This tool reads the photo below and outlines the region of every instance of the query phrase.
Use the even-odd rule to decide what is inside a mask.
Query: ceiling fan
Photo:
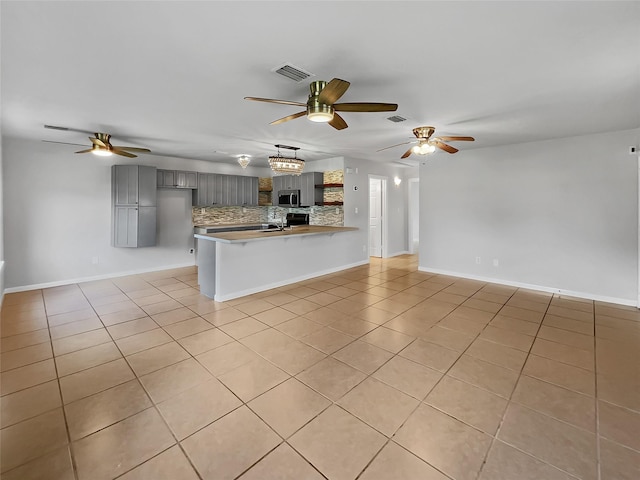
[[[435,128],[431,126],[418,127],[413,129],[413,133],[417,138],[417,140],[398,144],[377,150],[379,152],[402,145],[411,144],[417,144],[407,150],[401,157],[403,159],[411,155],[412,153],[422,155],[430,154],[434,152],[436,148],[443,150],[451,154],[458,152],[458,149],[443,142],[460,141],[474,141],[474,137],[464,136],[447,136],[431,137],[435,131]]]
[[[106,133],[94,133],[94,137],[88,137],[92,144],[91,148],[75,152],[76,153],[92,153],[99,156],[109,156],[114,154],[131,158],[135,158],[138,156],[130,152],[139,152],[148,153],[152,152],[148,148],[143,148],[123,146],[118,146],[110,144],[111,135]],[[75,131],[87,133],[85,130],[78,130],[70,128],[47,125],[43,127],[50,129],[68,131]],[[60,143],[72,145],[79,145],[65,142],[56,142],[46,141],[52,143]]]
[[[347,124],[337,112],[373,112],[396,111],[398,104],[368,102],[346,103],[335,103],[349,88],[350,82],[336,78],[329,82],[321,81],[315,81],[310,84],[310,92],[307,103],[254,97],[244,97],[249,100],[305,107],[305,110],[271,122],[271,125],[283,123],[306,115],[309,120],[316,122],[326,122],[334,128],[340,130],[347,128]]]

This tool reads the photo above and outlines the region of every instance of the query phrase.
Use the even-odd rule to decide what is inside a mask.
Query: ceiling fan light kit
[[[422,126],[413,129],[413,134],[416,136],[417,140],[394,145],[376,151],[378,152],[399,146],[415,143],[417,144],[407,150],[401,157],[402,159],[406,158],[412,154],[425,155],[435,153],[436,147],[453,155],[459,150],[443,142],[458,141],[474,141],[474,137],[464,136],[449,136],[431,137],[435,131],[435,128],[431,126]]]
[[[315,81],[310,83],[310,93],[306,103],[255,97],[244,97],[248,100],[305,107],[303,111],[295,113],[271,122],[272,125],[283,123],[300,117],[305,116],[311,121],[321,123],[327,123],[337,130],[348,128],[347,122],[336,112],[374,112],[393,111],[397,110],[397,104],[368,102],[348,103],[335,103],[349,88],[350,82],[336,78],[329,82],[323,81]]]

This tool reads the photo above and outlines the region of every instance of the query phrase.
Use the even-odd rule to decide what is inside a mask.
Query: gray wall
[[[193,264],[195,257],[187,252],[193,244],[191,217],[191,199],[190,192],[160,189],[158,196],[158,234],[156,247],[133,249],[111,247],[111,164],[138,164],[197,171],[241,174],[240,166],[147,155],[132,159],[121,157],[98,157],[88,154],[76,155],[72,152],[78,147],[3,137],[4,177],[4,218],[6,265],[5,271],[6,287],[12,288],[82,279]],[[243,174],[261,176],[269,175],[269,168],[248,168]],[[93,264],[94,257],[98,257],[99,263]]]
[[[345,226],[359,227],[361,243],[352,245],[353,250],[352,255],[364,258],[368,258],[369,206],[369,174],[387,177],[387,256],[393,256],[407,252],[407,234],[406,191],[408,182],[405,177],[412,170],[398,165],[392,165],[345,158],[344,193],[345,213]],[[404,180],[399,187],[395,186],[393,180],[395,175]],[[357,207],[359,213],[354,213]],[[366,251],[362,252],[365,245]],[[355,191],[354,187],[359,187]]]
[[[133,249],[111,247],[111,164],[151,165],[161,168],[260,176],[271,176],[271,169],[250,167],[243,171],[237,165],[146,155],[132,159],[73,154],[77,147],[7,137],[3,137],[4,185],[5,276],[7,288],[21,288],[46,284],[71,282],[96,277],[117,275],[194,264],[194,256],[187,253],[193,242],[191,219],[191,198],[188,191],[160,189],[158,193],[158,234],[156,247]],[[345,225],[360,227],[359,242],[353,242],[349,251],[341,253],[349,264],[368,259],[367,252],[362,252],[362,245],[368,245],[368,173],[387,176],[389,180],[389,210],[394,213],[389,224],[389,254],[396,254],[406,250],[405,180],[398,190],[393,185],[393,177],[407,171],[402,167],[389,167],[362,161],[351,160],[345,164],[359,168],[359,174],[345,176]],[[343,161],[340,157],[308,163],[306,171],[321,171],[342,168]],[[358,184],[359,190],[354,193],[352,186]],[[96,256],[100,261],[96,264],[92,263]],[[353,213],[356,206],[359,214]]]
[[[638,293],[638,157],[628,154],[628,147],[639,143],[640,129],[515,145],[462,151],[453,156],[437,155],[420,164],[420,268],[538,286],[635,303]],[[499,266],[493,266],[493,259],[498,259]],[[475,257],[482,257],[478,265]]]

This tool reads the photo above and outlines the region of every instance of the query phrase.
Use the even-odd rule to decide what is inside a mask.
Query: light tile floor
[[[1,313],[1,472],[4,480],[197,479],[466,480],[637,480],[640,476],[640,314],[637,309],[418,272],[416,256],[404,256],[386,260],[372,259],[372,264],[223,303],[214,302],[198,294],[195,268],[181,269],[6,295]]]

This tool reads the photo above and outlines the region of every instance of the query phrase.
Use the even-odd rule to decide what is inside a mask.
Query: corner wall
[[[369,253],[369,174],[387,177],[387,253],[390,257],[408,252],[407,234],[407,211],[406,211],[408,175],[412,170],[399,166],[361,160],[345,158],[344,167],[345,171],[344,180],[344,210],[345,226],[358,227],[359,231],[358,241],[351,245],[351,255],[359,259],[368,259]],[[396,187],[393,181],[395,175],[402,179],[400,186]],[[354,213],[357,207],[359,213]]]
[[[628,154],[628,145],[639,145],[640,129],[539,142],[463,151],[453,156],[437,155],[420,165],[420,268],[501,282],[531,285],[570,294],[636,305],[638,293],[638,165],[636,157]],[[492,265],[496,258],[499,266]]]

